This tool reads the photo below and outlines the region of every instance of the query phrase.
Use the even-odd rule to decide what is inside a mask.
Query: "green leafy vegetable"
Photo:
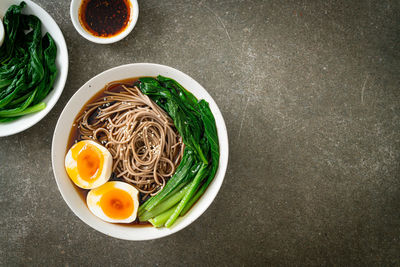
[[[173,224],[181,213],[183,209],[188,202],[192,197],[197,190],[200,184],[200,183],[205,176],[206,172],[206,166],[203,162],[202,165],[199,171],[198,171],[189,188],[185,194],[183,198],[179,203],[174,212],[164,225],[167,227],[169,227],[173,225]]]
[[[178,217],[184,215],[204,193],[214,177],[218,168],[219,156],[219,146],[217,130],[214,117],[207,102],[203,100],[198,101],[195,96],[174,80],[163,76],[158,76],[157,79],[149,77],[139,79],[140,83],[139,86],[141,91],[147,95],[168,113],[174,122],[174,124],[181,136],[185,145],[185,149],[182,160],[174,174],[159,193],[148,200],[139,208],[139,217],[140,221],[147,220],[157,227],[165,226],[170,227],[175,223]]]
[[[40,19],[33,15],[28,15],[22,14],[22,9],[26,6],[26,2],[21,2],[20,5],[13,5],[7,10],[3,21],[5,29],[5,40],[3,44],[0,48],[0,123],[11,121],[15,118],[44,109],[46,105],[42,102],[52,89],[57,75],[57,68],[55,62],[57,54],[57,47],[51,35],[47,32],[42,38],[41,23]]]
[[[139,220],[142,221],[146,221],[150,219],[151,218],[155,217],[174,206],[177,203],[185,196],[185,194],[191,185],[187,185],[187,186],[175,193],[171,193],[171,197],[167,198],[166,200],[162,202],[153,209],[150,211],[145,211],[141,214],[139,214]]]
[[[174,207],[170,209],[155,217],[149,220],[149,221],[152,225],[156,227],[160,227],[164,226],[165,223],[171,216],[173,214],[176,207]]]
[[[205,128],[205,135],[210,145],[211,151],[211,157],[212,163],[207,174],[208,178],[194,196],[189,201],[184,208],[181,213],[181,215],[185,215],[187,212],[201,196],[202,196],[213,179],[217,171],[219,163],[219,157],[220,155],[219,150],[219,146],[218,135],[217,131],[214,117],[211,111],[207,102],[203,100],[199,101],[199,106],[202,118]]]

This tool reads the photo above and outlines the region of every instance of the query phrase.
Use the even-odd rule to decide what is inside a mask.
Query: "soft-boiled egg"
[[[128,183],[117,181],[112,181],[106,183],[103,185],[90,191],[87,196],[87,204],[91,212],[102,220],[113,223],[132,223],[136,218],[139,204],[138,197],[139,193],[138,190]]]
[[[84,189],[92,189],[100,186],[106,183],[110,178],[112,171],[112,155],[106,148],[93,141],[88,140],[84,140],[73,145],[68,152],[65,158],[65,168],[71,180],[78,186]]]

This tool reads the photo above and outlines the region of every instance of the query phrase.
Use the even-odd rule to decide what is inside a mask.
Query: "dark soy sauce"
[[[128,24],[130,19],[131,9],[131,5],[129,0],[83,0],[80,7],[79,12],[79,18],[80,22],[84,28],[94,36],[103,37],[112,37],[122,32],[126,28]]]

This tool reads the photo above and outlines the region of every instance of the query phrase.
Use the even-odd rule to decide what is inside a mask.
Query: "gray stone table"
[[[69,1],[36,0],[40,5],[53,16],[63,32],[68,46],[70,64],[69,75],[63,94],[54,109],[39,124],[19,134],[0,139],[0,265],[32,264],[39,265],[154,265],[211,266],[224,265],[369,265],[376,264],[400,265],[400,1],[236,1],[232,0],[172,1],[139,0],[140,16],[134,31],[123,41],[110,45],[99,45],[88,42],[75,31],[69,16]],[[60,112],[74,92],[91,77],[111,67],[133,62],[153,62],[172,66],[190,75],[205,87],[217,102],[226,121],[229,136],[230,162],[222,188],[210,208],[193,224],[172,236],[153,241],[129,242],[108,237],[94,230],[78,219],[66,205],[57,188],[53,175],[50,156],[52,135]]]

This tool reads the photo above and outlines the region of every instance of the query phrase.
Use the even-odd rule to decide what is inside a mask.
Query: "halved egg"
[[[91,212],[102,220],[113,223],[131,223],[136,219],[139,202],[138,197],[139,193],[138,190],[128,183],[117,181],[112,181],[106,183],[103,185],[90,191],[87,196],[87,204]]]
[[[76,185],[84,189],[92,189],[101,186],[109,180],[112,172],[112,155],[107,149],[94,141],[86,140],[77,143],[70,148],[65,158],[65,167],[69,177]]]

